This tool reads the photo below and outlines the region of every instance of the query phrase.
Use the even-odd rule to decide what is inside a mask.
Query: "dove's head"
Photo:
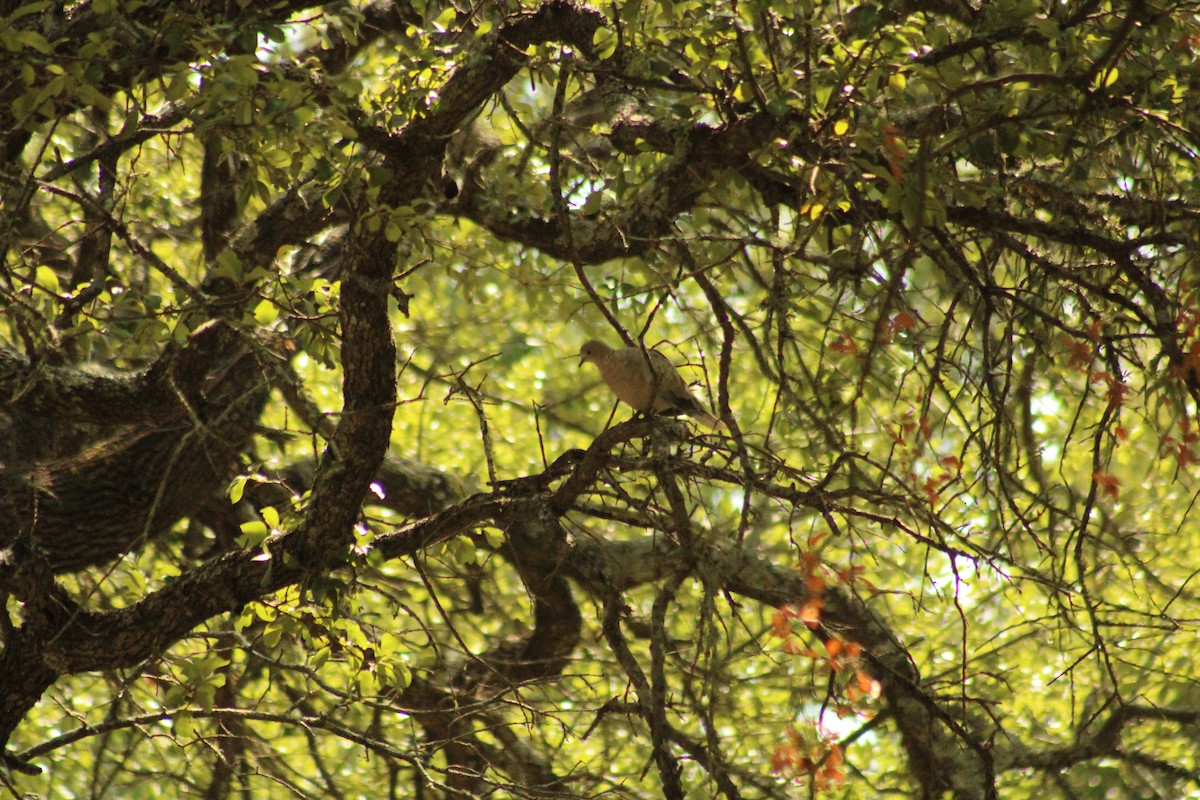
[[[580,353],[580,366],[590,361],[597,364],[600,359],[607,357],[612,351],[610,347],[601,341],[597,340],[590,340],[582,346]]]

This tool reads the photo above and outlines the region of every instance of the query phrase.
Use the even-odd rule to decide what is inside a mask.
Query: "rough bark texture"
[[[329,566],[331,557],[349,543],[367,486],[386,453],[395,396],[395,352],[387,311],[387,293],[377,289],[388,281],[391,260],[352,259],[343,289],[341,310],[345,407],[314,479],[308,514],[300,528],[265,546],[270,559],[260,559],[255,551],[230,553],[201,566],[129,608],[114,612],[91,612],[75,607],[54,584],[46,561],[37,550],[37,536],[16,537],[0,567],[0,586],[24,604],[22,625],[9,631],[0,658],[0,671],[23,676],[0,687],[4,697],[0,728],[5,738],[58,675],[131,666],[169,646],[202,621],[239,608],[251,600]],[[201,497],[194,486],[184,483],[192,498]]]
[[[108,562],[170,529],[177,521],[197,511],[206,498],[223,487],[236,473],[238,455],[246,449],[266,400],[266,384],[251,344],[223,322],[204,324],[182,349],[167,351],[150,369],[136,376],[99,376],[72,368],[35,365],[8,350],[0,356],[0,392],[4,393],[0,431],[6,445],[0,475],[0,547],[8,549],[21,538],[30,540],[33,552],[44,556],[55,571],[73,571]]]
[[[65,592],[56,575],[107,564],[193,518],[232,530],[237,523],[212,504],[249,449],[273,384],[294,402],[271,360],[279,355],[242,327],[262,286],[214,270],[193,288],[109,215],[111,196],[81,203],[95,229],[73,265],[73,284],[101,287],[114,236],[170,280],[210,320],[139,372],[99,374],[0,348],[0,590],[21,605],[4,624],[0,668],[0,742],[4,742],[59,676],[129,667],[161,653],[204,622],[341,566],[373,479],[384,485],[385,505],[415,518],[373,543],[384,559],[407,557],[490,524],[507,534],[499,555],[513,567],[532,599],[528,633],[493,647],[449,676],[419,677],[392,698],[447,755],[452,795],[477,796],[491,788],[484,773],[492,767],[549,791],[570,785],[502,726],[499,746],[478,733],[492,723],[485,699],[504,689],[559,677],[581,644],[584,595],[599,609],[603,637],[632,688],[613,708],[644,724],[665,796],[682,797],[684,759],[703,765],[727,797],[739,793],[714,744],[694,741],[668,723],[662,618],[684,578],[699,577],[716,592],[775,606],[804,603],[812,593],[797,573],[769,563],[733,529],[702,536],[693,527],[677,476],[760,495],[817,516],[849,498],[868,506],[879,497],[809,483],[766,455],[756,461],[735,429],[728,468],[654,451],[666,430],[660,421],[637,420],[610,428],[567,466],[464,498],[457,483],[435,468],[387,453],[394,405],[396,356],[387,301],[415,302],[395,285],[396,243],[363,221],[371,211],[410,205],[439,180],[455,138],[531,61],[532,44],[559,43],[563,58],[625,100],[604,143],[613,153],[662,155],[649,177],[617,205],[575,211],[557,186],[552,208],[524,206],[491,196],[486,171],[499,145],[480,141],[462,158],[462,191],[439,208],[484,227],[491,235],[570,262],[588,291],[588,272],[608,260],[652,252],[727,172],[742,176],[765,206],[787,205],[799,217],[813,211],[805,179],[761,165],[757,156],[770,143],[835,176],[856,167],[841,146],[817,147],[817,121],[755,101],[724,108],[722,122],[654,118],[631,99],[640,87],[617,68],[589,61],[595,31],[610,23],[601,11],[564,0],[550,0],[478,39],[424,110],[395,131],[376,127],[351,103],[352,134],[386,178],[380,187],[349,182],[332,206],[322,202],[326,186],[304,177],[236,231],[235,163],[223,159],[216,134],[204,159],[199,223],[205,257],[214,263],[227,247],[249,272],[273,264],[279,252],[340,226],[323,264],[341,280],[339,323],[344,404],[335,424],[308,421],[329,443],[319,457],[285,466],[277,496],[310,491],[299,525],[255,548],[222,552],[125,609],[96,611]],[[1151,716],[1151,709],[1122,704],[1075,744],[1036,752],[992,739],[998,729],[934,695],[899,638],[852,588],[827,592],[816,638],[859,642],[922,797],[995,798],[997,769],[1050,769],[1115,752],[1123,726]],[[1054,269],[1027,239],[1079,249],[1137,290],[1119,301],[1195,397],[1200,395],[1200,371],[1188,356],[1174,306],[1134,258],[1139,251],[1193,246],[1195,237],[1169,231],[1123,238],[1081,205],[1071,215],[948,205],[939,224],[990,238],[1083,296],[1096,289],[1089,275]],[[169,65],[209,59],[192,38],[155,35],[177,23],[173,2],[148,2],[115,35],[132,56],[105,67],[95,90],[111,94],[162,75]],[[978,291],[985,330],[999,286],[940,226],[861,198],[849,208],[828,210],[828,227],[883,221],[912,236],[911,248],[951,264],[954,279]],[[36,176],[47,186],[94,163],[109,171],[127,151],[187,117],[169,109],[136,121],[74,162],[54,164]],[[21,30],[39,30],[65,60],[106,27],[89,2],[25,17]],[[378,2],[365,9],[362,37],[312,54],[329,70],[341,69],[374,37],[397,36],[421,18],[405,5]],[[288,2],[244,9],[226,2],[196,2],[188,12],[218,29],[258,30],[312,4]],[[33,133],[9,109],[26,88],[16,63],[0,65],[0,163],[19,164]],[[611,468],[642,472],[656,481],[654,502],[633,510],[589,504]],[[1186,205],[1096,197],[1123,226],[1195,224],[1196,212]],[[655,584],[649,667],[631,653],[622,593]],[[599,513],[657,533],[623,542],[572,536],[572,516]],[[741,324],[709,282],[705,290],[727,336],[721,366],[721,408],[728,412],[729,347]],[[803,418],[812,413],[765,348],[748,354]],[[768,299],[779,307],[779,352],[795,344],[787,330],[787,290],[778,287]],[[34,219],[19,219],[3,235],[37,235],[39,249],[57,243]],[[955,122],[945,109],[927,119],[899,121],[917,136]],[[83,109],[83,97],[64,92],[49,104],[58,116]],[[965,4],[938,3],[936,9],[967,25],[977,13]],[[1011,34],[1007,28],[947,48],[981,49]],[[35,183],[5,171],[2,188],[28,195]],[[812,419],[831,451],[848,452],[845,441]],[[655,457],[639,460],[619,448],[642,441]],[[952,545],[906,534],[931,549],[958,556]],[[8,758],[17,769],[43,753],[36,750]],[[792,278],[782,255],[773,279],[780,285]],[[314,76],[313,103],[334,103]],[[82,304],[65,302],[61,319],[69,322]],[[229,774],[213,782],[215,796],[228,792]],[[1195,725],[1196,714],[1175,710],[1173,720]],[[951,56],[948,49],[922,54],[927,62]],[[1023,186],[1032,198],[1048,188]],[[1096,98],[1079,89],[1080,106]],[[881,513],[879,526],[900,526]],[[1064,86],[1091,86],[1077,76]]]

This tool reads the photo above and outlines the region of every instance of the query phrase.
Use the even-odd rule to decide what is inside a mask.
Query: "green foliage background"
[[[701,560],[679,572],[658,439],[625,443],[561,521],[571,542],[637,546],[639,576],[619,591],[629,648],[644,670],[662,669],[660,710],[678,736],[669,746],[688,796],[1185,797],[1200,792],[1195,588],[1196,405],[1200,390],[1196,51],[1200,12],[1193,3],[998,0],[990,3],[630,2],[565,8],[562,35],[498,45],[539,3],[214,5],[92,0],[66,13],[47,3],[6,4],[0,26],[7,58],[4,206],[3,338],[35,362],[138,371],[217,313],[292,371],[330,424],[343,408],[341,284],[361,238],[390,243],[397,391],[389,452],[455,478],[459,501],[500,481],[537,474],[568,448],[588,448],[605,427],[613,402],[593,367],[577,368],[582,342],[626,336],[667,353],[732,430],[671,443],[692,538],[773,569],[806,587],[784,610],[730,588],[729,563]],[[329,568],[209,621],[136,667],[62,675],[10,734],[9,751],[44,768],[40,776],[8,775],[9,790],[51,797],[300,796],[454,796],[455,744],[471,742],[493,797],[669,797],[647,708],[604,630],[605,593],[574,582],[584,629],[561,674],[515,685],[483,678],[497,652],[529,635],[535,608],[502,525],[486,519],[404,557],[385,558],[374,543],[422,516],[382,503],[376,492]],[[304,491],[268,506],[255,495],[291,463],[320,456],[328,440],[275,383],[255,438],[229,476],[236,537],[190,517],[121,560],[57,578],[89,610],[130,608],[224,548],[253,548],[313,514]],[[825,591],[857,597],[920,673],[917,688],[836,647],[871,643],[832,622],[814,635],[801,619]],[[930,779],[918,744],[900,733],[905,690],[957,748]],[[235,212],[215,253],[204,249],[205,158],[216,159]],[[412,710],[425,688],[470,681],[456,728]],[[500,52],[521,62],[516,75],[442,131],[454,111]],[[102,268],[82,273],[83,250],[108,237]],[[7,613],[19,628],[23,604],[10,595]]]

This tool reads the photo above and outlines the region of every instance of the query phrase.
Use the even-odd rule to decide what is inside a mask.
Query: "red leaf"
[[[841,334],[838,339],[829,345],[829,349],[836,353],[843,355],[858,355],[859,349],[853,338],[845,334]]]
[[[1120,481],[1115,477],[1102,471],[1098,470],[1093,473],[1093,479],[1100,488],[1103,494],[1114,499],[1119,499]]]
[[[893,332],[903,332],[912,330],[918,327],[918,320],[914,315],[906,311],[902,311],[893,318],[889,324],[889,329]]]

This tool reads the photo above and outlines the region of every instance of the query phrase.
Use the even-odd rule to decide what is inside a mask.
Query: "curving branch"
[[[1002,765],[1007,770],[1033,769],[1054,773],[1081,762],[1114,757],[1128,757],[1120,751],[1122,737],[1131,726],[1144,722],[1158,723],[1169,722],[1185,728],[1200,724],[1200,708],[1190,707],[1174,708],[1135,704],[1122,704],[1115,707],[1097,723],[1085,726],[1077,733],[1074,743],[1060,746],[1052,746],[1037,750],[1025,747],[1013,748],[1003,756]],[[1193,781],[1200,779],[1200,770],[1183,770],[1186,777]]]
[[[574,211],[551,219],[541,217],[541,209],[497,208],[478,187],[466,186],[453,210],[476,222],[504,241],[515,241],[561,259],[584,264],[598,264],[614,258],[646,253],[656,246],[659,239],[669,234],[678,217],[692,209],[722,170],[742,165],[751,155],[786,128],[765,114],[755,114],[716,128],[700,122],[675,136],[670,158],[640,187],[629,202],[595,215]]]
[[[311,571],[325,568],[351,541],[365,492],[387,449],[395,397],[395,352],[388,315],[386,286],[390,278],[391,263],[360,250],[354,252],[343,283],[340,313],[343,338],[343,411],[317,473],[303,521],[297,529],[268,542],[263,552],[243,551],[216,558],[128,608],[113,612],[91,612],[75,607],[53,583],[47,562],[30,551],[27,538],[17,539],[15,557],[0,563],[0,585],[24,604],[25,624],[8,631],[0,658],[0,673],[20,676],[0,684],[0,741],[6,742],[16,726],[58,675],[133,665],[165,649],[206,619],[235,609],[282,586],[291,585]]]
[[[659,423],[637,419],[611,428],[597,439],[568,475],[556,470],[558,489],[536,480],[473,497],[377,538],[374,546],[389,560],[413,554],[489,523],[508,532],[501,554],[513,563],[535,601],[529,634],[483,654],[455,678],[453,692],[422,680],[395,695],[394,705],[411,713],[458,768],[451,783],[463,791],[479,789],[486,765],[515,770],[528,760],[507,761],[472,735],[468,720],[484,713],[494,693],[559,675],[579,642],[582,620],[568,578],[604,604],[604,635],[637,689],[637,713],[645,715],[656,743],[656,759],[669,797],[681,748],[694,758],[698,751],[724,786],[720,754],[688,741],[654,710],[655,679],[623,644],[622,594],[635,586],[677,580],[681,574],[702,575],[718,590],[775,607],[803,603],[813,596],[802,574],[776,566],[769,557],[712,532],[693,535],[682,546],[661,535],[620,541],[566,536],[560,521],[596,488],[620,444],[651,435]],[[370,470],[368,460],[338,457],[343,448],[359,449],[386,432],[386,418],[364,402],[345,414],[320,469],[309,511],[299,529],[268,541],[263,552],[229,553],[187,574],[129,609],[100,613],[79,609],[29,564],[6,567],[0,577],[28,605],[27,623],[8,636],[0,668],[19,656],[45,668],[21,673],[22,695],[7,681],[0,730],[10,730],[44,686],[61,674],[131,665],[164,649],[203,620],[300,580],[338,551],[353,523]],[[822,618],[814,634],[862,644],[866,669],[882,684],[887,717],[898,727],[915,776],[931,797],[949,791],[962,798],[995,798],[995,774],[1015,769],[1057,769],[1074,762],[1115,755],[1122,729],[1141,720],[1168,719],[1185,725],[1197,722],[1196,710],[1124,706],[1072,745],[1035,751],[1009,744],[986,744],[980,726],[928,692],[912,659],[883,619],[849,588],[837,586],[824,592]],[[360,369],[390,374],[390,366],[369,360],[347,371],[347,387],[382,394],[382,381]],[[362,333],[366,339],[347,342],[351,353],[369,340],[379,347],[383,333]],[[463,713],[463,699],[470,697],[478,710]],[[821,490],[811,490],[814,507]]]
[[[565,0],[552,0],[500,27],[458,66],[439,90],[437,103],[427,112],[413,119],[395,134],[373,126],[358,118],[357,135],[364,146],[382,155],[393,175],[381,192],[381,200],[392,207],[402,206],[427,192],[431,182],[440,175],[449,140],[530,61],[526,51],[531,45],[558,41],[588,52],[591,48],[592,34],[604,20],[597,11]],[[284,194],[239,232],[231,246],[245,264],[268,264],[282,246],[300,243],[329,225],[346,221],[350,211],[343,206],[330,210],[322,202],[324,187],[305,183]],[[351,186],[345,194],[352,197],[359,192]]]
[[[215,320],[199,328],[182,348],[168,348],[145,373],[121,377],[99,376],[74,369],[36,365],[8,350],[0,351],[0,394],[3,398],[4,468],[0,473],[0,548],[16,547],[28,557],[45,559],[54,572],[70,571],[108,562],[139,544],[164,533],[178,520],[197,510],[204,499],[228,480],[266,402],[266,386],[253,346],[234,328]]]
[[[138,5],[133,13],[123,13],[123,6],[117,5],[114,10],[98,12],[90,2],[52,8],[41,14],[26,14],[17,21],[17,28],[38,37],[45,50],[45,64],[60,58],[70,62],[81,52],[94,51],[98,40],[114,40],[128,56],[94,61],[100,74],[91,80],[96,91],[107,96],[130,88],[136,81],[151,81],[175,66],[208,55],[194,48],[199,38],[182,36],[177,47],[164,33],[174,26],[196,27],[200,24],[249,30],[287,20],[291,15],[312,3],[290,0],[265,6],[232,6],[220,0],[202,0],[187,6],[188,16],[181,17],[178,4],[157,0]],[[24,94],[39,92],[56,74],[46,70],[33,70],[39,81],[27,86],[19,73],[26,59],[14,58],[0,67],[0,163],[17,163],[32,134],[31,118],[17,119],[14,102]],[[92,95],[59,92],[54,97],[55,114],[65,115],[90,105]],[[40,63],[43,53],[30,49],[35,63]]]

